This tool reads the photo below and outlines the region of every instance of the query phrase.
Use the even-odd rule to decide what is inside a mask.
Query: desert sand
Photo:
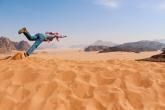
[[[133,61],[136,59],[145,58],[158,53],[158,52],[130,53],[119,52],[107,53],[98,54],[97,52],[88,52],[86,53],[80,50],[69,51],[63,50],[64,51],[52,50],[45,51],[41,50],[43,51],[38,51],[33,55],[28,58],[20,60],[6,60],[0,61],[0,110],[165,110],[165,63],[145,62],[141,62]],[[4,57],[4,55],[0,55],[0,57]]]

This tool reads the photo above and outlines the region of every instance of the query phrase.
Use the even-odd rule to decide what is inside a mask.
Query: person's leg
[[[37,39],[33,45],[26,51],[26,56],[27,56],[31,55],[36,48],[44,41],[40,39]]]
[[[42,34],[36,34],[35,37],[36,35],[37,39],[33,45],[29,48],[25,54],[25,56],[27,56],[31,55],[36,48],[43,42],[45,38],[44,37]]]
[[[37,36],[34,35],[33,37],[29,32],[25,32],[23,33],[29,41],[33,41],[37,40]]]
[[[31,36],[30,34],[25,27],[21,29],[18,31],[18,34],[22,34],[23,33],[26,37],[27,39],[31,41],[35,41],[37,38],[37,36]]]

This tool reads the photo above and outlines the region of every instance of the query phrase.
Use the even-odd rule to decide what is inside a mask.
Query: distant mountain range
[[[111,47],[116,45],[118,45],[110,41],[106,41],[99,40],[95,41],[92,45],[91,43],[91,46],[104,46]]]
[[[9,53],[13,51],[11,50],[17,50],[22,51],[27,50],[30,46],[28,42],[24,41],[16,42],[12,41],[8,38],[4,37],[0,37],[0,53]]]
[[[112,42],[108,41],[96,40],[98,41],[96,41],[84,49],[86,51],[101,51],[108,48],[109,47],[115,46],[116,44]]]
[[[103,46],[102,45],[102,49],[101,46],[91,46],[93,45],[86,47],[88,48],[83,49],[86,51],[93,51],[108,52],[122,51],[129,52],[136,52],[151,51],[156,51],[161,49],[165,47],[165,44],[155,41],[150,41],[144,40],[146,41],[142,41],[134,42],[126,43],[114,46],[109,46],[111,47],[105,46],[107,47]]]
[[[156,39],[158,40],[153,40],[164,44],[165,44],[165,39]]]
[[[93,43],[90,45],[84,44],[86,45],[80,44],[82,45],[74,45],[70,47],[73,48],[82,48],[86,51],[98,51],[102,53],[103,52],[112,52],[119,51],[132,52],[136,52],[151,51],[155,51],[160,50],[164,48],[165,48],[165,42],[164,44],[165,40],[160,40],[150,41],[146,40],[135,42],[131,42],[118,45],[115,44],[115,43],[108,41],[97,40],[97,41]],[[13,51],[11,50],[18,50],[23,51],[27,50],[30,46],[30,44],[28,42],[24,41],[16,42],[12,41],[8,38],[4,37],[0,37],[0,53],[9,53]]]
[[[81,44],[77,45],[73,45],[69,48],[79,48],[83,49],[89,47],[90,45],[91,47],[92,45],[91,50],[93,46],[93,48],[97,47],[97,46],[101,48],[103,45],[103,49],[105,47],[115,46],[116,44],[112,42],[108,41],[96,40],[98,41],[93,42],[95,43],[89,44]],[[94,49],[94,50],[95,50],[96,49]]]

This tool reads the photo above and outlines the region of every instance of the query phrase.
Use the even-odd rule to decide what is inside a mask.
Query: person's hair
[[[59,35],[59,33],[57,32],[45,32],[45,34],[57,35]]]
[[[52,34],[54,32],[45,32],[45,34]]]

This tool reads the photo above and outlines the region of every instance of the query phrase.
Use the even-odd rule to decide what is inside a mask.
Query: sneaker
[[[24,56],[26,57],[30,56],[26,53],[24,53]]]
[[[21,34],[27,32],[27,29],[25,27],[21,29],[18,31],[18,34]]]

